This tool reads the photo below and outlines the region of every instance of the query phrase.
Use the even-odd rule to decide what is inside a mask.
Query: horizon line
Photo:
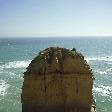
[[[0,38],[82,38],[83,39],[83,38],[90,38],[91,37],[91,38],[98,38],[101,39],[101,36],[102,38],[109,38],[112,37],[112,35],[75,35],[75,36],[0,36]],[[84,37],[82,38],[82,37]]]

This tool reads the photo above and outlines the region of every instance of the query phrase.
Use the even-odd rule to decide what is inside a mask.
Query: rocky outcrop
[[[22,89],[22,97],[21,95],[22,101],[22,112],[90,112],[95,108],[91,108],[93,103],[92,89],[93,83],[93,77],[92,72],[89,66],[82,55],[83,54],[78,53],[75,48],[71,50],[63,48],[53,47],[51,47],[46,49],[39,53],[39,55],[33,60],[32,61],[28,67],[26,72],[24,74],[24,81]]]

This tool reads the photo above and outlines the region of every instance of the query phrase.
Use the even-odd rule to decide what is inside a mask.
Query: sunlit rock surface
[[[32,61],[28,67],[26,72],[24,74],[24,81],[22,89],[22,97],[21,95],[22,103],[22,112],[90,112],[94,112],[94,108],[91,108],[93,103],[92,89],[93,83],[93,77],[92,72],[89,66],[82,55],[83,54],[78,53],[75,48],[71,50],[63,48],[53,47],[51,47],[46,49],[39,53],[39,55],[33,60]]]

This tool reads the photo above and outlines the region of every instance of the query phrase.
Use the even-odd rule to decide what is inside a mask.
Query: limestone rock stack
[[[91,109],[93,101],[92,91],[93,81],[93,77],[92,72],[89,66],[82,55],[83,54],[78,53],[75,48],[71,50],[63,48],[53,47],[51,47],[46,49],[39,53],[39,55],[33,60],[32,61],[28,67],[26,72],[24,74],[24,81],[22,89],[22,94],[21,99],[22,97],[22,112],[91,112]]]

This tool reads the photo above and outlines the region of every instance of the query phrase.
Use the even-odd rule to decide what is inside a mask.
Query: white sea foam
[[[96,72],[100,74],[107,74],[107,71],[103,71],[97,70]]]
[[[9,86],[9,84],[7,84],[4,80],[0,80],[0,96],[4,96],[7,92],[7,90]]]
[[[96,70],[97,73],[102,74],[107,74],[112,72],[112,68],[109,68],[103,71],[99,70]]]
[[[24,68],[28,66],[31,61],[32,60],[25,61],[27,60],[23,61],[14,61],[6,63],[2,65],[0,65],[0,69],[7,68]]]
[[[112,60],[112,56],[107,56],[103,57],[89,57],[85,59],[88,61],[106,61],[111,62]]]
[[[99,95],[109,97],[111,100],[112,98],[112,87],[108,86],[100,85],[97,87],[93,87],[93,89],[94,93]]]

